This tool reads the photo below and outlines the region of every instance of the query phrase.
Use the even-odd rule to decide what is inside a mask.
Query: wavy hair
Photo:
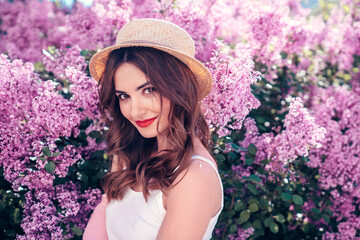
[[[204,146],[208,149],[210,141],[209,129],[201,110],[198,84],[192,71],[182,62],[175,57],[165,52],[153,48],[143,47],[130,47],[114,50],[109,54],[104,73],[99,82],[98,88],[100,101],[99,106],[101,114],[109,128],[106,137],[108,154],[112,162],[117,159],[116,165],[125,167],[116,171],[110,172],[103,177],[101,184],[109,200],[114,199],[122,199],[125,191],[128,187],[133,187],[137,184],[141,184],[143,193],[146,200],[150,190],[160,189],[164,190],[169,188],[178,175],[189,167],[194,148],[194,141],[197,136]],[[132,64],[141,70],[160,95],[161,99],[164,97],[170,100],[169,125],[166,131],[169,148],[158,153],[157,138],[143,138],[138,131],[121,113],[118,99],[115,94],[114,74],[117,68],[124,62]]]

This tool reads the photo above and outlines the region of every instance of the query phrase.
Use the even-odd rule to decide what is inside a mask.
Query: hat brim
[[[90,73],[95,80],[99,81],[103,74],[109,54],[114,50],[127,47],[149,47],[157,49],[168,53],[172,55],[180,60],[189,67],[189,68],[194,74],[197,80],[199,85],[200,95],[200,99],[205,98],[210,92],[212,88],[213,83],[211,74],[207,68],[199,61],[193,57],[168,47],[160,45],[144,43],[123,43],[115,46],[108,47],[96,53],[91,59],[89,65]]]

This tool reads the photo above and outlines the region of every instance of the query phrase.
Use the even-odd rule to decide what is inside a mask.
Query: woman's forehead
[[[118,90],[122,91],[131,90],[138,90],[144,87],[149,84],[150,84],[145,74],[138,68],[133,64],[129,63],[122,63],[116,70],[114,75],[114,79],[115,89]]]

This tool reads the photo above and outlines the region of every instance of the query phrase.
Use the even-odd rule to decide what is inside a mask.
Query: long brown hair
[[[104,73],[99,82],[100,111],[109,129],[106,136],[108,156],[118,156],[116,166],[126,166],[118,171],[107,173],[102,180],[102,186],[109,200],[114,199],[122,199],[126,189],[140,183],[144,194],[146,200],[150,190],[157,189],[163,190],[169,188],[177,176],[189,167],[190,161],[194,148],[194,140],[198,136],[205,148],[209,148],[209,129],[201,110],[198,84],[192,71],[182,62],[168,53],[148,47],[131,47],[113,50],[109,55]],[[170,148],[159,152],[156,138],[143,138],[137,130],[121,113],[118,100],[115,94],[114,75],[117,68],[124,62],[133,64],[145,74],[149,82],[153,85],[161,96],[170,99],[170,112],[168,117],[169,125],[167,131],[167,138]]]

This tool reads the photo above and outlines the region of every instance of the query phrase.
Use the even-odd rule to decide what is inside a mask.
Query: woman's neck
[[[169,145],[167,140],[166,136],[164,136],[161,134],[157,136],[158,152],[159,152],[168,148]]]

